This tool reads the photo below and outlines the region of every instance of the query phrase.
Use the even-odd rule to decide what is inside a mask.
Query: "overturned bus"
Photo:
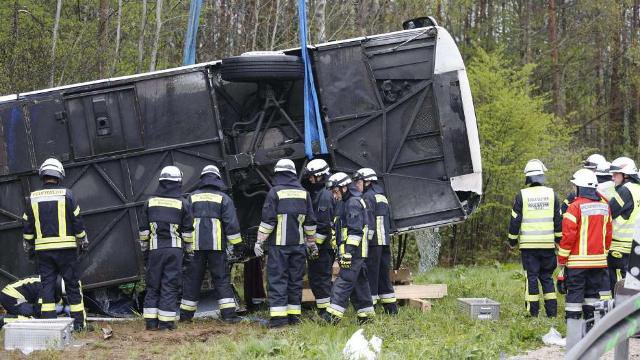
[[[201,168],[210,163],[219,165],[235,203],[245,238],[255,237],[263,199],[269,188],[273,165],[280,157],[292,158],[301,170],[306,162],[304,136],[303,69],[298,48],[277,53],[251,53],[217,61],[0,97],[0,284],[36,271],[22,249],[22,216],[26,195],[42,186],[36,170],[45,158],[56,157],[63,162],[67,174],[63,184],[72,190],[81,207],[91,248],[81,261],[82,283],[89,290],[135,281],[141,277],[142,258],[137,239],[138,212],[145,199],[155,190],[160,169],[172,163],[184,172],[184,191],[189,192],[198,181]],[[482,189],[479,141],[471,93],[463,60],[453,39],[446,30],[429,21],[424,26],[395,32],[315,45],[308,50],[322,115],[322,128],[329,150],[325,157],[336,171],[352,172],[362,167],[371,167],[379,174],[389,199],[392,216],[392,229],[395,233],[464,221],[477,206]]]

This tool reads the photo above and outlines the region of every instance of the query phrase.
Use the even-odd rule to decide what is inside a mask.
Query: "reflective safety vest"
[[[554,203],[555,195],[553,189],[542,186],[536,186],[528,188],[522,189],[521,192],[523,204],[522,213],[522,219],[519,237],[519,249],[551,249],[555,248],[554,235]]]
[[[635,230],[635,225],[640,213],[640,184],[628,182],[623,185],[625,187],[630,191],[634,206],[633,210],[628,219],[625,219],[619,216],[613,220],[613,239],[610,250],[620,252],[626,254],[630,253]],[[622,207],[623,202],[619,195],[616,193],[614,197]]]

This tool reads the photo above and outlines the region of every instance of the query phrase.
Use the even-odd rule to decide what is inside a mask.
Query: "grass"
[[[502,355],[512,355],[542,346],[541,337],[553,326],[564,332],[563,319],[531,318],[525,315],[523,304],[524,278],[519,265],[496,265],[495,266],[437,269],[427,274],[417,276],[414,283],[445,283],[449,285],[449,297],[433,301],[434,305],[430,312],[423,313],[411,308],[402,308],[399,317],[378,316],[375,322],[364,327],[366,336],[376,335],[383,339],[382,359],[483,359],[498,358]],[[282,358],[339,359],[343,347],[349,337],[358,329],[352,312],[337,327],[322,325],[309,320],[297,327],[274,331],[254,327],[240,336],[220,336],[195,346],[185,346],[177,348],[173,358]],[[473,321],[458,311],[457,297],[489,297],[501,303],[500,321]]]
[[[383,339],[381,359],[494,359],[517,354],[542,346],[541,337],[553,326],[564,333],[564,319],[530,318],[525,315],[523,304],[524,278],[519,265],[512,264],[506,265],[497,264],[493,266],[446,268],[415,276],[414,283],[446,283],[449,287],[449,295],[443,299],[433,301],[433,310],[423,313],[413,308],[403,307],[397,318],[379,314],[373,323],[364,326],[365,336],[375,335]],[[102,340],[96,332],[84,336],[93,342],[79,351],[50,352],[35,354],[34,358],[92,358],[96,359],[107,358],[236,359],[339,359],[345,343],[358,328],[352,309],[337,327],[313,321],[310,311],[301,325],[277,330],[270,330],[253,323],[234,326],[225,326],[216,321],[199,321],[187,325],[181,324],[177,332],[161,334],[144,332],[142,322],[130,324],[113,324],[114,339]],[[501,303],[500,321],[474,321],[458,311],[457,297],[489,297]]]

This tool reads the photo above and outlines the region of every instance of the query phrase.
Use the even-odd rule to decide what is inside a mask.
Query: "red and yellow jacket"
[[[607,203],[590,199],[585,197],[577,197],[575,201],[571,203],[563,217],[562,228],[562,237],[558,251],[558,261],[560,265],[565,265],[569,268],[607,268],[607,255],[612,239],[612,229],[611,212]]]

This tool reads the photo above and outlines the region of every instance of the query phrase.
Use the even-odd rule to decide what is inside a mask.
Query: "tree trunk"
[[[106,58],[103,54],[105,49],[107,48],[108,36],[107,28],[108,24],[110,5],[109,0],[100,0],[99,11],[98,43],[99,43],[97,54],[98,60],[98,65],[99,75],[101,78],[105,77],[107,69]]]
[[[259,27],[260,22],[259,21],[259,16],[261,8],[260,4],[260,0],[255,0],[254,15],[254,26],[252,36],[252,41],[251,50],[254,51],[256,50],[257,40],[257,35]]]
[[[548,38],[551,49],[552,77],[552,83],[553,105],[555,115],[559,117],[563,116],[563,110],[561,94],[561,72],[558,62],[558,46],[557,23],[557,19],[556,0],[548,0]]]
[[[144,39],[147,17],[147,0],[142,0],[142,7],[141,16],[140,31],[138,41],[138,52],[137,67],[136,72],[141,72],[143,63],[144,53]]]
[[[623,25],[623,21],[617,20],[616,22],[617,28],[614,27],[611,32],[613,39],[611,46],[611,68],[609,102],[609,109],[610,133],[608,139],[613,146],[612,150],[618,153],[624,152],[623,145],[625,140],[623,134],[624,130],[623,117],[622,68],[621,70],[622,44],[621,40],[622,35],[621,33]]]
[[[281,0],[276,0],[275,14],[275,18],[271,36],[270,49],[270,50],[274,50],[275,46],[276,35],[277,33],[280,14],[281,9],[280,8]]]
[[[315,19],[317,35],[316,38],[318,43],[326,42],[326,0],[316,0]]]
[[[62,4],[62,0],[57,0],[56,13],[54,23],[52,39],[51,58],[51,70],[49,84],[50,88],[54,86],[54,82],[56,67],[56,57],[55,59],[56,51],[56,47],[58,34],[60,17],[61,13]]]
[[[160,36],[162,24],[162,10],[163,0],[157,0],[156,11],[156,26],[153,45],[150,62],[149,71],[155,71],[156,67],[157,58],[159,47]]]
[[[119,56],[121,36],[121,29],[122,7],[122,0],[118,0],[117,26],[116,35],[116,40],[114,56],[114,60],[111,72],[111,76],[112,75],[116,72],[116,67],[118,62]]]

